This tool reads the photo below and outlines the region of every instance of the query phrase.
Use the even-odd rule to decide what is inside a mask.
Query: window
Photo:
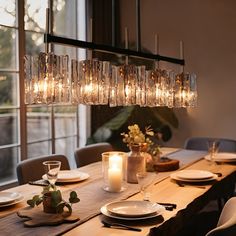
[[[62,106],[58,105],[52,106],[39,105],[26,107],[24,116],[19,113],[25,110],[20,107],[24,106],[20,99],[20,89],[23,89],[20,81],[24,79],[21,75],[19,67],[19,62],[22,58],[19,48],[19,38],[24,39],[25,50],[24,54],[35,55],[46,49],[43,40],[43,35],[45,31],[46,19],[46,9],[50,3],[53,8],[53,32],[57,35],[74,38],[80,35],[80,39],[84,39],[85,35],[85,4],[84,0],[50,0],[25,0],[23,5],[21,0],[0,0],[0,72],[0,127],[1,131],[0,136],[0,185],[15,181],[16,177],[15,169],[18,162],[24,159],[31,158],[41,155],[46,155],[52,153],[58,153],[66,155],[69,159],[71,167],[75,167],[73,154],[74,150],[79,144],[83,143],[86,138],[83,130],[79,134],[78,122],[85,122],[82,126],[86,127],[85,123],[86,119],[87,109],[82,106]],[[52,50],[59,55],[65,54],[69,55],[70,59],[79,59],[83,58],[85,54],[83,50],[75,48],[56,45],[52,45]],[[18,13],[20,7],[24,8],[25,13],[24,20],[24,31],[20,33],[18,23],[20,19]],[[24,127],[23,122],[26,124],[25,129],[21,131],[26,133],[25,137],[20,136],[20,127]],[[23,149],[27,151],[25,157],[21,154]],[[75,23],[79,17],[80,24]]]

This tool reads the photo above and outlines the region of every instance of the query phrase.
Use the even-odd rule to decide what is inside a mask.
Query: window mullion
[[[20,133],[19,131],[20,137],[20,142],[21,146],[20,153],[21,157],[19,158],[22,160],[27,159],[27,135],[26,114],[26,106],[24,100],[25,95],[24,90],[24,64],[23,60],[25,53],[25,42],[24,21],[24,16],[25,12],[24,7],[24,1],[21,0],[17,0],[17,7],[18,35],[18,46],[19,54],[18,52],[19,70],[19,91],[20,111]]]

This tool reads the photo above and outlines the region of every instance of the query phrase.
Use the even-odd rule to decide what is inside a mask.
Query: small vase
[[[140,144],[135,144],[130,146],[130,150],[131,150],[130,154],[128,155],[127,162],[127,182],[130,183],[138,183],[136,175],[139,172],[145,172],[146,170],[146,162],[144,154],[143,156],[141,150],[142,149],[142,145]]]
[[[51,192],[48,192],[44,194],[43,197],[43,211],[46,213],[55,213],[53,214],[57,213],[57,211],[56,207],[53,207],[52,204],[52,197]],[[62,199],[59,201],[60,202]]]

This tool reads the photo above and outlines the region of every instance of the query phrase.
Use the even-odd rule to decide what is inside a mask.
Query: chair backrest
[[[77,167],[81,167],[89,164],[95,162],[103,160],[101,154],[104,152],[112,151],[113,149],[112,145],[108,143],[104,142],[102,143],[91,144],[83,147],[81,147],[76,149],[74,153],[75,160]]]
[[[206,236],[231,236],[236,235],[236,197],[231,197],[226,203],[222,211],[216,227],[206,234]]]
[[[45,161],[54,160],[62,161],[61,162],[61,170],[69,170],[70,168],[68,160],[65,155],[52,154],[52,155],[36,157],[31,159],[28,159],[23,161],[18,164],[16,169],[18,181],[20,185],[28,183],[29,181],[33,181],[41,179],[43,174],[45,174],[45,171],[42,163]]]
[[[194,150],[200,150],[207,151],[208,149],[208,141],[211,141],[216,140],[220,141],[219,151],[222,152],[236,152],[236,140],[227,139],[219,138],[201,137],[191,137],[186,140],[184,146],[185,149]]]

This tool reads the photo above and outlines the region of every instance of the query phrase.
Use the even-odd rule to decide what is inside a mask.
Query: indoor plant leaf
[[[152,111],[155,116],[156,117],[162,122],[165,124],[167,124],[175,128],[178,128],[178,120],[172,109],[165,107],[155,107],[157,108],[152,108]]]

